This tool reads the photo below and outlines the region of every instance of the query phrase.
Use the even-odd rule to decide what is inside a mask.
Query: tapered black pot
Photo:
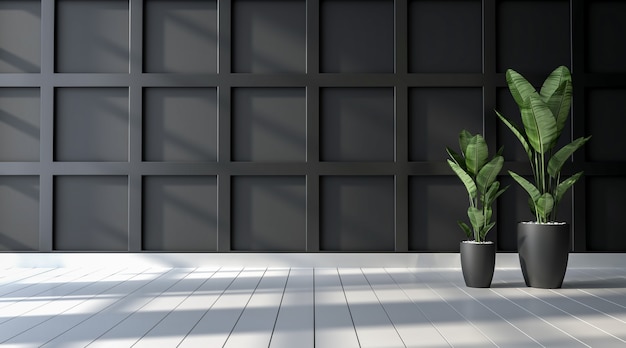
[[[465,283],[468,287],[482,288],[486,288],[490,287],[494,272],[495,262],[495,244],[491,242],[478,243],[465,241],[460,243],[460,251],[462,271]]]
[[[553,224],[519,223],[517,231],[517,243],[520,263],[524,279],[527,286],[539,288],[561,288],[567,267],[570,245],[570,231],[569,224]]]

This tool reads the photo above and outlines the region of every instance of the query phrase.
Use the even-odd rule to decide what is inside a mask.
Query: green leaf
[[[487,192],[488,189],[496,179],[502,168],[504,163],[504,158],[501,156],[496,156],[481,168],[476,178],[476,182],[479,192],[483,193]]]
[[[491,229],[495,226],[496,222],[491,222],[482,228],[480,232],[480,240],[478,241],[485,241],[486,237],[486,236]]]
[[[551,148],[555,146],[565,126],[569,113],[572,100],[572,88],[571,81],[565,81],[552,95],[546,102],[552,113],[555,118],[557,130],[556,129],[557,135],[550,147]]]
[[[582,171],[573,175],[567,179],[561,182],[557,187],[555,191],[555,199],[557,205],[561,200],[564,194],[573,184],[577,182],[579,178],[583,175]]]
[[[506,81],[512,96],[520,108],[530,96],[534,95],[538,96],[539,95],[534,87],[519,73],[512,69],[508,69],[506,72]]]
[[[525,132],[529,143],[536,152],[543,154],[550,149],[550,146],[558,137],[555,119],[547,104],[542,101],[540,97],[536,96],[531,96],[525,103],[521,110],[522,121],[524,125]]]
[[[486,196],[485,202],[483,202],[483,204],[489,206],[493,204],[494,201],[508,189],[509,185],[499,190],[498,190],[500,186],[500,183],[496,181],[492,184],[487,193],[485,196]]]
[[[514,180],[523,188],[524,188],[529,195],[533,202],[537,201],[541,195],[541,194],[538,188],[533,184],[521,176],[511,171],[509,171],[509,173]]]
[[[468,239],[473,239],[473,233],[470,227],[465,223],[461,221],[457,221],[457,223],[465,233]]]
[[[488,160],[488,147],[485,140],[481,135],[477,134],[470,139],[467,145],[465,156],[465,160],[467,172],[471,175],[475,176]]]
[[[484,224],[485,220],[485,218],[481,210],[475,207],[469,207],[467,213],[471,224],[475,233],[478,233]],[[475,238],[477,237],[475,234]]]
[[[477,193],[477,189],[476,185],[473,180],[469,174],[465,172],[465,170],[451,160],[448,159],[447,162],[451,168],[461,180],[465,186],[469,196],[472,199],[476,198]]]
[[[450,148],[446,146],[446,150],[451,159],[458,165],[465,170],[465,162],[463,157]]]
[[[536,211],[540,218],[540,222],[547,222],[547,218],[552,211],[554,207],[554,200],[553,196],[549,193],[544,193],[535,201],[535,205]]]
[[[461,151],[464,156],[466,156],[467,147],[470,141],[474,136],[469,132],[466,130],[462,130],[459,134],[459,144]]]
[[[556,92],[562,85],[568,81],[571,83],[571,76],[570,72],[568,68],[564,66],[559,66],[551,72],[549,76],[545,80],[540,90],[540,95],[546,100],[553,96]]]
[[[591,137],[581,137],[566,145],[554,154],[548,163],[548,173],[551,177],[556,178],[563,166],[565,162],[569,159],[572,154],[588,141]]]
[[[496,114],[500,119],[512,132],[517,138],[523,147],[528,156],[529,160],[532,160],[532,154],[531,149],[525,134],[522,128],[516,124],[512,122],[502,115],[495,109]]]

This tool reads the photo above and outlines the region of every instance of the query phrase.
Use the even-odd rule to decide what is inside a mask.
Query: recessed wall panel
[[[448,156],[445,150],[447,146],[460,153],[458,134],[463,129],[467,130],[473,134],[480,134],[486,136],[483,132],[483,104],[482,89],[478,88],[411,88],[409,94],[409,156],[411,161],[444,161]]]
[[[39,249],[39,177],[35,176],[0,176],[0,220],[0,251],[34,251]]]
[[[129,73],[129,0],[57,0],[55,11],[55,62],[56,72],[67,73]]]
[[[55,89],[54,140],[54,153],[56,161],[79,161],[126,162],[128,158],[129,130],[129,119],[128,88],[84,88],[64,87]]]
[[[232,62],[233,72],[242,73],[306,73],[306,30],[307,26],[306,11],[306,2],[302,0],[237,0],[232,2],[233,20],[232,30],[233,40]]]
[[[0,88],[0,161],[22,161],[35,162],[39,161],[40,155],[40,92],[38,88]]]
[[[143,153],[145,161],[176,161],[180,162],[199,161],[217,161],[218,144],[217,89],[215,88],[146,88],[144,92],[143,137],[144,144]]]
[[[586,151],[587,161],[602,162],[621,162],[626,161],[626,139],[621,132],[626,126],[626,119],[621,116],[626,114],[626,106],[623,101],[626,100],[626,88],[604,89],[602,88],[598,89],[594,88],[586,91],[586,111],[585,115],[586,125],[586,129],[592,137],[584,146],[584,149],[578,151]]]
[[[124,176],[111,176],[99,175],[97,176],[58,176],[54,178],[54,208],[53,249],[59,251],[128,251],[128,178]]]
[[[455,177],[409,176],[409,250],[416,251],[442,251],[455,252],[459,250],[459,243],[466,238],[465,234],[458,225],[456,221],[463,221],[469,224],[467,216],[468,198],[464,185]],[[489,239],[494,236],[488,235]]]
[[[395,203],[394,178],[390,176],[322,176],[320,182],[320,251],[393,251],[395,247]]]
[[[626,236],[621,230],[624,212],[626,209],[626,200],[624,194],[626,191],[626,179],[622,176],[609,176],[605,177],[592,177],[587,179],[586,192],[587,250],[594,252],[626,252]]]
[[[232,129],[233,135],[232,142],[233,160],[238,161],[269,162],[306,162],[306,97],[304,88],[234,88],[233,92],[232,115]]]
[[[613,0],[596,0],[592,1],[585,1],[585,12],[586,18],[585,27],[586,31],[585,52],[586,71],[596,73],[622,73],[626,72],[626,46],[621,44],[614,44],[622,41],[626,34],[626,24],[624,20],[624,15],[626,12],[626,2]]]
[[[0,73],[36,73],[40,71],[41,61],[41,4],[39,0],[33,1],[29,0],[9,1],[4,0],[0,2],[0,23],[2,23],[0,31]]]
[[[321,101],[320,130],[320,161],[394,161],[395,140],[394,135],[395,126],[394,105],[394,88],[323,88],[320,92]]]
[[[496,44],[497,72],[505,72],[507,68],[512,68],[522,73],[548,73],[558,66],[562,65],[571,66],[570,23],[570,1],[564,0],[505,0],[497,2]]]
[[[143,250],[156,251],[217,251],[217,177],[213,176],[146,176],[143,182],[143,236],[142,240]]]
[[[218,32],[217,7],[217,0],[145,0],[144,8],[144,72],[157,73],[217,73]]]
[[[231,215],[232,219],[231,248],[236,251],[306,251],[306,182],[304,176],[234,176],[232,182]]]
[[[482,72],[482,6],[481,1],[451,1],[429,0],[414,0],[409,2],[409,11],[408,15],[409,31],[409,71],[413,73],[478,73]]]
[[[321,0],[320,5],[320,72],[331,73],[394,73],[394,15],[394,2],[390,0]]]

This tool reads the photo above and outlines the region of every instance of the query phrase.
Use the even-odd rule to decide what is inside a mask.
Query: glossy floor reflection
[[[519,269],[497,269],[491,289],[466,288],[459,269],[335,268],[310,268],[134,269],[11,268],[0,270],[0,344],[4,347],[277,347],[285,348],[328,347],[511,347],[626,347],[626,270],[613,268],[569,269],[562,289],[551,290],[526,288]]]

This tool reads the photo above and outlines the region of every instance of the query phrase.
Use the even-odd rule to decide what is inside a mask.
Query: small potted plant
[[[567,178],[561,175],[562,168],[574,152],[588,141],[591,137],[580,137],[555,152],[555,147],[564,129],[570,110],[572,95],[572,81],[570,72],[566,66],[560,66],[550,73],[544,82],[539,92],[519,73],[511,69],[506,70],[506,79],[510,92],[519,108],[523,127],[517,125],[496,110],[497,115],[518,139],[528,156],[533,177],[532,182],[514,172],[508,171],[513,179],[528,193],[530,210],[535,217],[536,221],[518,223],[517,234],[517,244],[520,263],[526,285],[541,288],[561,288],[566,271],[570,246],[570,229],[567,223],[557,221],[557,207],[566,191],[582,176],[583,172],[579,172]]]
[[[446,161],[465,186],[469,197],[469,207],[467,213],[470,225],[461,221],[457,222],[469,240],[462,241],[460,245],[461,265],[465,282],[468,287],[480,287],[485,288],[490,286],[493,276],[495,264],[495,243],[486,240],[486,235],[495,226],[495,221],[492,222],[493,212],[492,206],[496,199],[509,187],[501,188],[497,177],[503,166],[504,160],[501,154],[502,149],[489,160],[488,147],[485,140],[480,134],[473,135],[464,130],[459,133],[460,155],[448,147],[446,149],[450,158]]]

